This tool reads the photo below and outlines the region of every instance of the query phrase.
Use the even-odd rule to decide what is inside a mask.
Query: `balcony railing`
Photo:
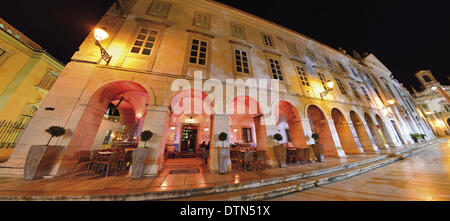
[[[0,148],[13,148],[16,144],[18,140],[18,139],[24,130],[26,125],[22,122],[18,122],[8,121],[3,120],[5,121],[0,121]]]

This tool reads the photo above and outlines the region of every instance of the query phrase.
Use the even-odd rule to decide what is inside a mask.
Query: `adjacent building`
[[[415,102],[417,103],[421,111],[419,112],[426,120],[436,135],[441,137],[450,135],[449,127],[450,129],[450,101],[449,94],[450,86],[446,85],[441,85],[435,78],[430,70],[422,70],[415,74],[421,85],[420,89],[413,89],[413,94]]]
[[[194,156],[203,142],[210,143],[209,169],[213,172],[218,172],[218,147],[232,144],[252,146],[265,151],[268,165],[276,166],[273,135],[279,132],[283,137],[282,143],[297,148],[304,148],[313,143],[312,134],[317,134],[327,156],[342,157],[346,155],[370,151],[377,151],[412,143],[411,133],[427,134],[427,139],[433,139],[434,135],[418,112],[418,108],[406,90],[392,77],[392,73],[372,54],[350,55],[274,23],[217,2],[205,0],[118,0],[96,26],[110,34],[95,37],[94,30],[85,40],[62,72],[29,125],[9,161],[0,166],[9,167],[8,173],[22,173],[29,146],[45,143],[48,138],[43,130],[52,125],[64,126],[71,133],[55,141],[57,145],[66,146],[66,152],[51,175],[64,175],[70,171],[79,151],[99,148],[110,140],[128,142],[138,142],[140,131],[150,130],[155,134],[150,141],[151,152],[145,170],[145,176],[154,176],[164,168],[164,153],[170,149],[185,157]],[[269,105],[277,109],[275,124],[264,124],[262,120],[271,117],[262,111]],[[222,142],[218,140],[218,135],[223,132],[228,134],[228,140]],[[197,102],[205,103],[198,109],[187,104]],[[221,113],[214,110],[219,106],[226,107],[228,111]],[[267,104],[261,97],[272,98],[275,94],[276,99]],[[262,87],[260,80],[268,80],[269,84]],[[224,93],[211,99],[218,91]],[[236,111],[236,107],[245,107],[240,111]],[[244,83],[244,90],[238,89]],[[195,78],[201,72],[200,79]],[[179,111],[180,106],[187,107]]]
[[[37,44],[22,33],[0,18],[0,74],[1,78],[0,85],[0,148],[12,147],[21,130],[25,127],[41,104],[51,87],[58,77],[60,72],[64,69],[64,65],[46,52]]]

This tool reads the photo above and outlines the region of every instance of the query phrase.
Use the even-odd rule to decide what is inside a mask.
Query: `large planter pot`
[[[141,179],[143,175],[145,167],[145,163],[147,159],[150,149],[144,148],[138,148],[133,151],[132,160],[132,165],[131,178],[134,179]]]
[[[275,146],[274,149],[276,159],[280,168],[285,168],[286,166],[286,147],[282,146]]]
[[[225,174],[227,173],[230,160],[230,148],[228,147],[222,147],[217,149],[219,149],[219,170],[220,174]]]
[[[65,148],[61,146],[44,146],[38,145],[40,146],[31,146],[26,159],[24,171],[24,180],[31,180],[40,179],[51,174],[52,171],[61,159],[65,150]]]
[[[312,145],[314,153],[318,162],[324,162],[324,151],[323,144],[314,144]]]

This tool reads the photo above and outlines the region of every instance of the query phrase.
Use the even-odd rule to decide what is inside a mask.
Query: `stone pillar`
[[[211,137],[210,148],[209,167],[211,171],[211,172],[218,173],[220,168],[219,165],[219,156],[220,156],[218,147],[223,147],[221,146],[229,147],[230,129],[229,123],[230,119],[229,115],[222,114],[220,115],[216,114],[216,115],[211,116]],[[218,139],[218,136],[223,132],[224,132],[228,134],[228,140],[227,140],[223,142]],[[231,163],[230,161],[228,170],[231,171]]]
[[[156,176],[163,169],[164,159],[164,155],[166,140],[168,135],[170,115],[170,111],[168,107],[162,106],[148,106],[147,112],[143,126],[142,131],[150,130],[154,134],[151,140],[147,143],[147,147],[149,147],[149,151],[145,165],[146,164],[144,171],[144,176],[149,177]],[[140,142],[138,147],[144,147],[144,142]]]
[[[338,133],[340,141],[345,153],[347,154],[351,153],[351,154],[364,152],[360,145],[359,148],[356,144],[353,133],[351,129],[349,127],[347,121],[342,121],[338,122],[334,121],[335,123],[335,127]]]
[[[273,139],[273,135],[277,133],[278,133],[278,129],[276,125],[265,125],[260,121],[264,121],[264,119],[263,115],[259,115],[254,117],[255,128],[257,144],[258,149],[266,152],[266,164],[272,167],[278,167],[278,163],[277,162],[276,157],[273,146],[274,147],[278,145]]]
[[[365,130],[370,142],[372,150],[375,151],[379,151],[379,148],[377,146],[373,137],[370,129],[369,128],[368,124],[364,122],[363,124],[362,124]]]
[[[339,136],[335,127],[334,121],[333,120],[329,120],[331,121],[328,121],[328,125],[333,139],[333,141],[335,145],[338,156],[341,157],[345,156],[345,153],[343,149],[340,141]]]
[[[306,144],[309,145],[315,144],[314,143],[314,141],[311,136],[312,135],[312,131],[310,123],[308,119],[302,119],[301,122],[303,129],[304,135],[309,137],[309,140],[306,140]]]

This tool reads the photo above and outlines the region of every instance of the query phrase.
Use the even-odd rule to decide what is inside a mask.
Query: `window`
[[[346,89],[340,80],[341,79],[335,78],[335,82],[336,81],[339,88],[342,94],[343,95],[347,95]]]
[[[294,44],[290,43],[287,43],[287,45],[289,52],[292,56],[298,56],[298,52]]]
[[[130,52],[136,54],[146,55],[150,55],[155,44],[156,38],[158,34],[158,31],[147,29],[149,28],[141,28],[135,40]]]
[[[347,69],[344,67],[342,63],[338,62],[338,64],[340,68],[343,73],[347,73]]]
[[[170,9],[171,4],[159,1],[153,1],[146,13],[149,15],[157,16],[158,17],[162,18],[166,18]]]
[[[207,41],[197,39],[193,39],[192,42],[192,44],[190,52],[190,57],[189,62],[194,64],[205,65],[206,65],[207,53],[207,49],[208,45]]]
[[[263,33],[262,33],[264,45],[269,47],[273,47],[273,41],[271,36],[267,34]]]
[[[355,97],[359,99],[361,98],[358,92],[357,91],[356,87],[351,83],[349,83],[350,87],[351,87]]]
[[[243,135],[243,139],[244,143],[252,143],[253,141],[252,136],[252,132],[251,128],[244,128],[242,129]]]
[[[48,72],[37,86],[45,90],[49,91],[58,77],[59,76],[51,72]]]
[[[272,75],[274,79],[277,79],[281,81],[284,81],[284,78],[282,73],[280,64],[279,60],[271,58],[269,58],[270,67],[271,69]]]
[[[328,66],[328,67],[332,69],[333,68],[333,64],[331,62],[329,58],[325,57],[324,58],[325,60]]]
[[[302,66],[298,65],[295,65],[296,72],[297,72],[300,83],[304,86],[310,87],[310,83],[307,75],[305,70]]]
[[[235,64],[236,72],[241,73],[249,74],[250,72],[249,66],[248,53],[245,51],[240,49],[236,49],[234,50],[235,58]]]
[[[361,86],[361,88],[366,99],[370,102],[371,100],[369,95],[365,87]]]
[[[325,90],[329,90],[329,89],[326,84],[327,82],[325,77],[322,73],[318,72],[319,77],[323,86]]]
[[[355,77],[359,77],[358,73],[357,72],[354,67],[350,67],[350,69]]]
[[[424,81],[428,83],[431,82],[431,81],[430,77],[426,76],[423,76]]]
[[[235,23],[231,23],[232,31],[232,36],[238,38],[245,39],[245,30],[244,25],[237,24]]]
[[[313,62],[317,63],[317,59],[315,55],[310,49],[306,49],[306,56]]]
[[[200,27],[203,28],[209,29],[210,17],[210,16],[203,14],[199,13],[196,13],[195,15],[194,22],[194,26]]]
[[[384,106],[385,104],[381,98],[381,97],[377,89],[375,87],[374,90],[376,93],[378,97],[383,104]]]

